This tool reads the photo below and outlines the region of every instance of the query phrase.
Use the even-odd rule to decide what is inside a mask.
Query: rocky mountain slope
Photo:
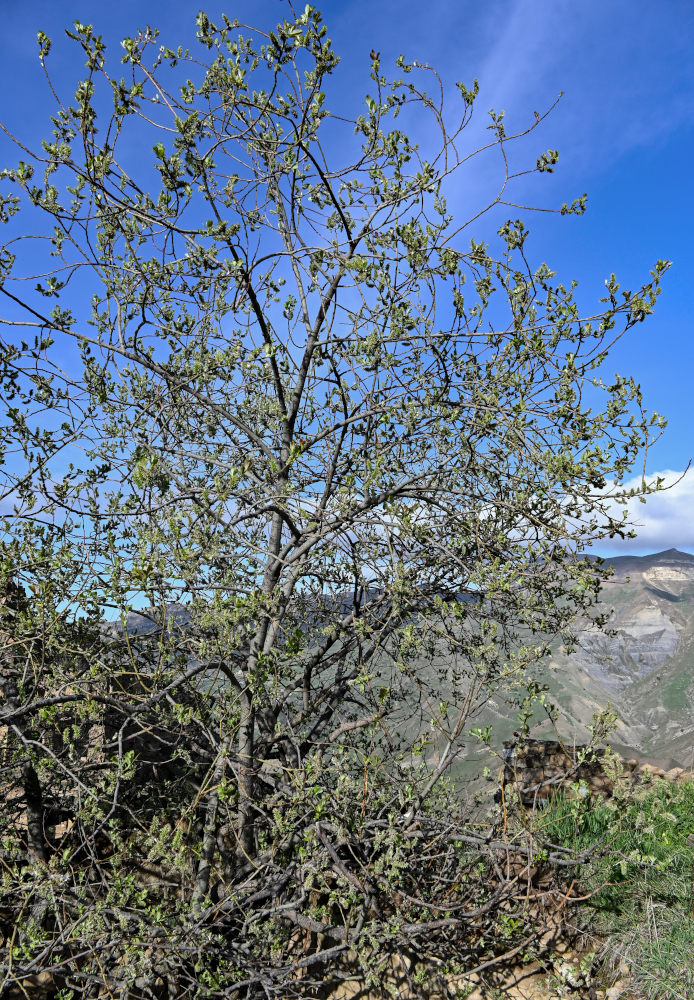
[[[615,747],[668,765],[694,766],[694,556],[671,549],[654,555],[617,557],[610,560],[615,575],[603,587],[602,602],[611,613],[608,635],[589,628],[579,636],[578,646],[571,654],[559,646],[543,671],[560,711],[558,729],[563,736],[585,740],[586,726],[594,712],[609,702],[619,718],[614,740]]]

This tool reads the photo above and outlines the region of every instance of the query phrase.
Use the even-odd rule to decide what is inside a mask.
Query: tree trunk
[[[35,769],[30,762],[26,762],[22,767],[23,787],[26,805],[27,835],[28,854],[44,862],[47,860],[46,845],[44,830],[44,810],[41,786]]]
[[[254,789],[254,729],[255,723],[251,692],[247,690],[241,694],[241,716],[238,741],[239,772],[239,793],[237,827],[239,853],[248,858],[252,857],[254,849],[253,822],[252,814]]]
[[[212,862],[217,839],[217,813],[219,797],[219,788],[224,776],[224,757],[220,757],[212,779],[212,786],[208,801],[204,826],[200,860],[198,866],[192,901],[192,912],[197,915],[208,892]]]

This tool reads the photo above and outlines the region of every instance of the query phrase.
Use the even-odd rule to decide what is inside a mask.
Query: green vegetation
[[[581,869],[580,890],[592,895],[585,905],[589,931],[596,935],[606,982],[622,960],[629,968],[629,996],[637,1000],[687,1000],[694,992],[694,783],[675,784],[657,779],[632,797],[596,803],[589,811],[580,808],[576,800],[559,793],[538,818],[537,828],[548,841],[566,846],[579,853],[599,842],[604,848]]]
[[[688,693],[692,685],[692,673],[690,663],[684,663],[681,668],[681,672],[672,677],[664,688],[662,695],[662,702],[665,707],[676,711],[681,710],[684,705],[690,704]]]

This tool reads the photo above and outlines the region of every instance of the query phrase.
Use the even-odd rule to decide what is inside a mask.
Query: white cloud
[[[663,489],[646,498],[646,502],[642,503],[637,499],[630,501],[628,507],[631,520],[637,533],[637,538],[620,542],[617,538],[595,548],[608,554],[622,554],[628,552],[656,552],[671,548],[694,551],[694,468],[684,471],[666,470],[652,473],[646,480],[651,481],[659,477],[663,479]],[[627,487],[638,487],[642,481],[640,476],[626,482]]]

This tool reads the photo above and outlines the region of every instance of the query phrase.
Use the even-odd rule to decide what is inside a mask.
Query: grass
[[[662,703],[665,708],[677,711],[681,711],[682,706],[688,704],[687,695],[691,682],[691,674],[689,666],[673,677],[666,685],[663,690],[662,697]]]
[[[629,797],[585,805],[578,799],[558,793],[537,818],[542,837],[580,852],[596,844],[602,845],[580,874],[584,888],[593,894],[587,906],[591,931],[602,940],[603,972],[607,984],[621,961],[630,968],[629,996],[637,1000],[691,1000],[694,996],[694,783],[677,784],[656,780]]]

